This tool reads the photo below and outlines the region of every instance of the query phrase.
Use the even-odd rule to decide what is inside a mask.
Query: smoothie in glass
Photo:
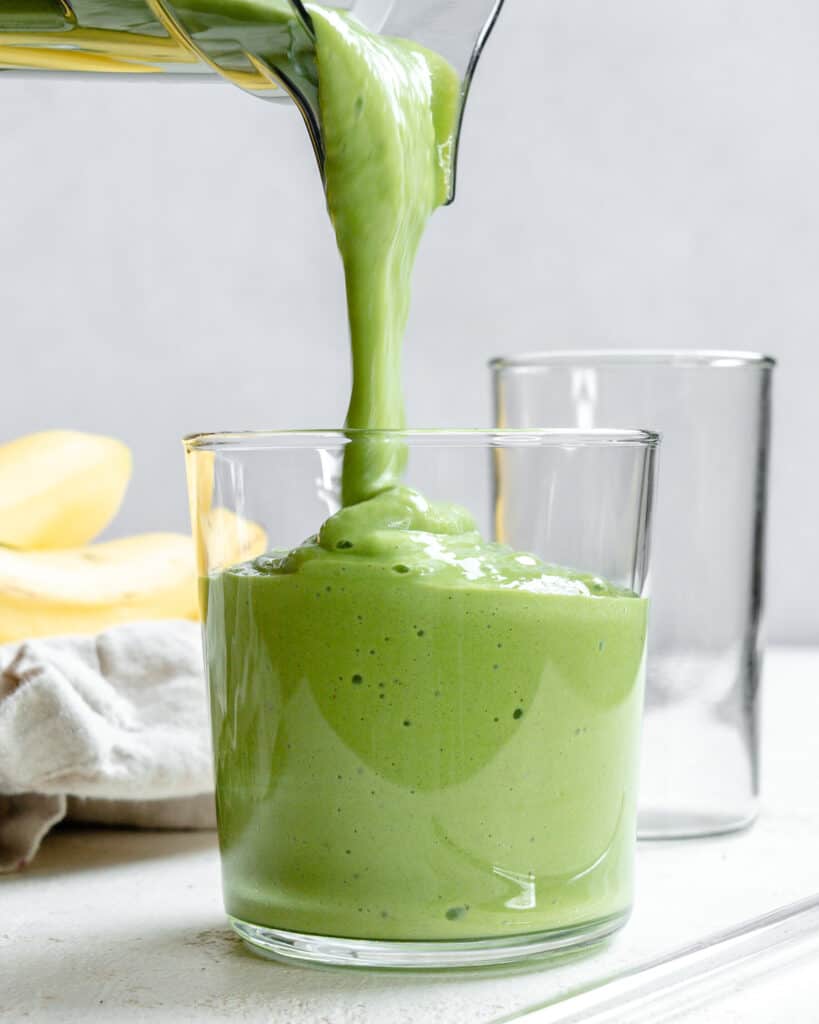
[[[429,509],[421,497],[404,488],[340,512],[302,549],[261,558],[212,577],[207,586],[207,634],[223,876],[228,913],[242,922],[295,932],[386,940],[474,939],[555,930],[622,919],[631,905],[638,736],[647,602],[597,581],[545,566],[531,556],[482,541],[461,509]]]
[[[599,937],[626,919],[631,903],[637,756],[647,604],[636,594],[482,538],[466,508],[429,501],[406,485],[407,447],[397,436],[376,431],[404,427],[400,363],[413,263],[428,218],[450,196],[454,134],[460,105],[460,82],[445,61],[411,42],[374,37],[349,17],[312,5],[328,204],[345,270],[353,373],[338,511],[323,523],[305,523],[303,545],[209,574],[203,584],[206,649],[212,706],[219,828],[227,909],[241,934],[268,949],[272,932],[390,942],[461,942],[545,933]]]

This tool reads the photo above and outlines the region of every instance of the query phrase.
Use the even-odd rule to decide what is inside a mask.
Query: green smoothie
[[[409,42],[374,37],[345,15],[311,6],[328,203],[344,265],[352,349],[353,381],[339,510],[300,548],[270,554],[211,576],[202,586],[227,911],[241,922],[294,932],[382,940],[463,940],[539,933],[622,919],[631,903],[638,738],[646,619],[646,602],[599,580],[545,565],[537,558],[482,539],[467,509],[431,502],[404,485],[406,446],[376,430],[404,426],[400,360],[414,262],[426,221],[449,196],[461,86],[444,60]]]
[[[465,509],[430,505],[415,492],[401,486],[335,514],[304,546],[236,567],[207,581],[205,607],[224,885],[228,913],[244,922],[297,932],[387,940],[460,940],[538,932],[615,919],[630,909],[646,602],[597,580],[544,565],[530,555],[482,541]]]

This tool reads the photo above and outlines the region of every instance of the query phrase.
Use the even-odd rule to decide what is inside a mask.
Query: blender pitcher
[[[312,24],[308,8],[299,0],[51,0],[5,0],[0,8],[0,72],[104,74],[192,79],[217,74],[253,95],[272,100],[292,97],[304,117],[321,170],[323,161]],[[372,31],[409,39],[436,51],[453,65],[462,80],[461,114],[480,53],[504,0],[340,0],[326,0],[325,6],[346,9]]]

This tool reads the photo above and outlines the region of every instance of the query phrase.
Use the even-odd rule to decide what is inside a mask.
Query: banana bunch
[[[24,437],[0,447],[0,644],[45,635],[96,632],[117,624],[144,619],[198,618],[197,556],[192,538],[178,533],[150,533],[98,544],[90,543],[115,517],[130,479],[132,460],[128,448],[117,440],[69,431],[49,431]],[[222,540],[221,556],[229,564],[263,553],[267,537],[258,525],[241,520],[224,508],[210,511]]]

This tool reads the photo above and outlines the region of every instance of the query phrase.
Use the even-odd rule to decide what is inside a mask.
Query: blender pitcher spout
[[[361,0],[353,4],[344,4],[367,29],[386,35],[406,39],[426,47],[447,60],[457,73],[462,85],[454,139],[454,151],[448,203],[454,199],[459,143],[466,103],[474,74],[484,46],[501,10],[504,0]],[[308,6],[301,0],[278,0],[280,6],[288,8],[287,29],[289,36],[287,45],[267,50],[242,48],[243,66],[228,67],[207,53],[205,38],[200,44],[194,33],[188,34],[173,12],[171,0],[148,0],[155,14],[174,38],[191,49],[195,55],[236,85],[264,99],[277,100],[286,94],[296,103],[305,122],[323,180],[325,155],[322,137],[318,93],[318,77],[314,48],[315,32]]]
[[[386,13],[383,4],[376,4],[377,10],[369,9],[361,3],[352,9],[365,28],[418,43],[446,58],[461,80],[461,99],[454,141],[455,149],[447,203],[451,203],[455,196],[461,135],[469,90],[484,46],[504,4],[503,0],[426,0],[390,0]],[[290,68],[265,66],[267,73],[287,90],[299,107],[311,138],[320,173],[323,179],[325,152],[321,140],[321,125],[318,109],[317,79],[314,74],[294,74]],[[303,30],[310,39],[316,38],[310,13],[302,0],[289,0]]]
[[[385,0],[375,0],[375,3],[353,5],[353,13],[368,29],[421,44],[448,60],[457,73],[461,83],[461,94],[454,140],[454,150],[448,204],[454,200],[460,138],[465,108],[471,84],[481,54],[505,0]],[[302,46],[294,45],[286,61],[272,62],[259,55],[245,54],[264,83],[265,88],[251,90],[267,99],[280,98],[282,89],[293,99],[303,116],[314,150],[323,181],[325,152],[322,139],[318,97],[318,75],[309,45],[315,40],[315,31],[309,9],[302,0],[287,0],[295,16],[294,41],[301,37]],[[161,4],[165,0],[151,0]]]
[[[424,46],[448,60],[457,73],[461,83],[461,93],[456,128],[453,141],[454,149],[448,204],[454,200],[457,175],[459,144],[467,98],[477,65],[485,44],[497,20],[505,0],[387,0],[386,9],[383,0],[371,0],[370,4],[360,3],[353,7],[353,13],[369,29],[390,36],[406,39]],[[324,151],[322,143],[318,103],[317,80],[311,75],[293,77],[286,68],[270,68],[272,72],[299,106],[311,137],[323,178]],[[289,0],[303,30],[311,38],[315,37],[312,20],[303,0]]]

